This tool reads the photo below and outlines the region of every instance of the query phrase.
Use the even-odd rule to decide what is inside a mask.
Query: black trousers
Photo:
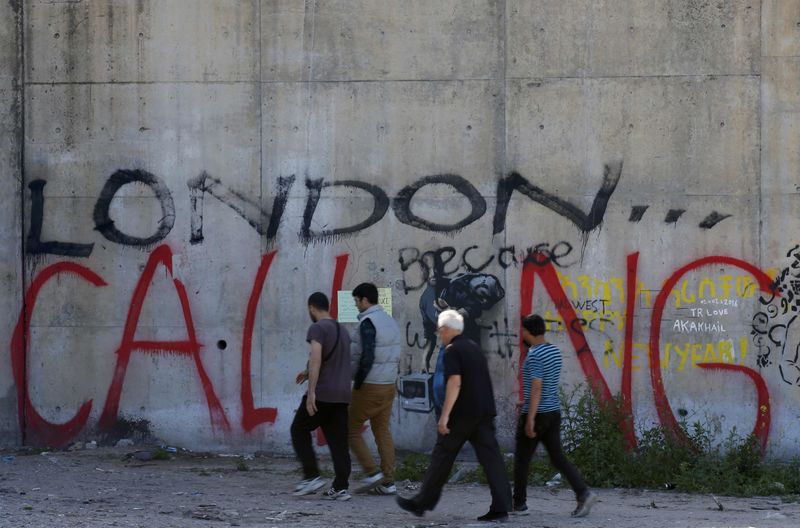
[[[534,428],[537,437],[531,438],[527,437],[524,429],[528,414],[521,414],[517,426],[514,471],[514,505],[520,505],[526,502],[526,493],[528,474],[530,462],[539,442],[543,443],[553,466],[567,479],[578,500],[582,500],[588,491],[588,487],[578,471],[563,453],[560,436],[561,415],[558,411],[543,413],[537,413],[535,417]]]
[[[457,455],[467,440],[472,445],[489,483],[492,499],[490,510],[497,512],[511,512],[511,488],[505,471],[503,459],[495,435],[494,416],[479,419],[451,423],[449,435],[439,434],[431,456],[431,460],[418,494],[410,500],[422,509],[433,510],[440,499],[443,486],[447,481]]]
[[[317,412],[312,417],[308,413],[306,407],[306,396],[304,396],[296,413],[291,426],[291,435],[293,447],[303,469],[304,479],[316,478],[320,475],[316,456],[313,447],[311,432],[320,426],[326,439],[332,458],[335,476],[332,486],[337,490],[348,489],[351,470],[351,462],[348,444],[348,404],[316,401]]]

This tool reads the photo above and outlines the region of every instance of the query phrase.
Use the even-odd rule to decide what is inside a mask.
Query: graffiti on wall
[[[752,331],[753,342],[757,350],[757,363],[759,367],[777,366],[782,381],[789,385],[800,386],[800,331],[797,324],[797,319],[800,312],[800,244],[787,251],[786,257],[791,262],[776,275],[773,284],[773,291],[768,295],[759,296],[761,310],[753,316]]]
[[[154,275],[159,268],[163,268],[171,278],[173,274],[173,253],[168,245],[160,245],[151,252],[131,297],[121,342],[115,353],[116,363],[98,425],[102,428],[113,428],[119,413],[119,404],[132,353],[157,355],[169,354],[185,357],[194,365],[198,380],[206,397],[210,421],[215,431],[231,432],[232,427],[199,354],[202,344],[197,340],[190,302],[183,281],[172,278],[172,284],[180,302],[186,338],[173,341],[140,340],[136,338],[142,308],[150,291]],[[12,369],[18,397],[18,416],[27,441],[45,445],[63,445],[70,441],[86,426],[93,404],[92,400],[85,401],[73,418],[62,424],[49,422],[37,411],[30,398],[26,373],[30,339],[30,323],[42,289],[64,274],[75,276],[95,287],[109,286],[104,279],[89,268],[73,262],[61,261],[45,267],[35,276],[26,292],[26,302],[15,328],[11,342]],[[243,430],[248,431],[263,423],[274,423],[277,416],[277,409],[269,407],[256,408],[254,404],[251,379],[252,341],[258,305],[272,263],[277,251],[273,250],[261,258],[247,306],[243,330],[241,358],[241,394],[242,412],[241,423]],[[348,254],[336,257],[332,293],[341,289],[348,261]],[[331,314],[335,317],[337,311],[336,296],[332,295]]]
[[[518,335],[515,327],[509,324],[509,318],[492,309],[505,298],[505,291],[496,275],[483,272],[491,267],[495,267],[501,272],[513,267],[517,268],[533,253],[544,255],[546,259],[564,267],[573,265],[576,261],[566,258],[574,251],[570,242],[562,241],[555,244],[543,243],[520,250],[514,245],[498,248],[483,248],[474,244],[460,251],[451,245],[424,251],[414,247],[400,248],[398,255],[404,294],[421,291],[419,302],[422,332],[413,330],[411,321],[406,322],[406,342],[409,347],[424,350],[425,356],[422,372],[429,372],[431,359],[436,346],[436,320],[441,310],[448,308],[459,310],[465,318],[465,333],[476,342],[483,342],[483,336],[488,335],[493,352],[504,358],[509,358],[513,355]],[[496,318],[486,318],[486,314],[494,314]]]
[[[172,279],[183,311],[186,338],[173,341],[147,341],[135,339],[139,317],[156,269],[161,266],[172,276],[172,253],[168,246],[162,245],[153,250],[132,295],[124,330],[116,355],[117,361],[99,423],[100,427],[111,427],[115,421],[129,361],[134,352],[149,354],[175,354],[191,360],[206,396],[211,424],[218,430],[229,431],[231,426],[198,353],[201,345],[197,340],[188,297],[181,280]],[[108,284],[91,269],[72,262],[62,261],[47,266],[35,276],[26,293],[25,310],[20,315],[11,344],[13,372],[18,391],[20,420],[25,420],[31,441],[54,445],[66,443],[81,431],[86,424],[92,407],[92,400],[84,402],[73,418],[62,424],[50,423],[38,413],[30,400],[24,375],[32,314],[42,288],[61,274],[72,274],[96,287],[104,287]],[[554,300],[585,376],[601,398],[610,402],[611,392],[584,335],[584,325],[562,286],[554,265],[545,255],[534,255],[524,260],[520,291],[520,313],[531,313],[535,278],[539,277],[550,298]],[[751,273],[763,293],[772,294],[773,282],[768,276],[748,263],[727,257],[717,256],[696,260],[673,273],[656,299],[653,308],[648,356],[652,387],[662,423],[669,426],[677,436],[681,432],[669,406],[661,376],[662,362],[660,336],[663,311],[675,285],[690,271],[714,264],[734,266]],[[250,368],[252,336],[257,306],[276,251],[264,255],[259,267],[247,306],[242,351],[242,428],[248,432],[260,424],[274,422],[278,410],[271,408],[255,408],[252,397]],[[765,383],[757,371],[733,361],[694,361],[696,348],[692,347],[693,362],[697,368],[738,372],[752,379],[759,391],[759,416],[754,431],[765,446],[769,428],[769,398]],[[621,393],[631,402],[631,377],[633,370],[632,320],[635,309],[635,296],[627,295],[625,336]],[[336,258],[333,291],[340,289],[348,261],[346,254]],[[496,296],[499,292],[485,274],[473,274],[473,284]],[[626,288],[636,283],[636,269],[633,265]],[[722,349],[710,359],[733,357]],[[524,360],[525,347],[520,345],[520,361]],[[638,253],[628,258],[636,263]]]
[[[763,308],[753,319],[753,339],[760,367],[776,364],[785,383],[800,384],[797,339],[789,342],[796,315],[799,291],[800,246],[789,252],[792,263],[774,280],[747,262],[720,255],[699,259],[675,271],[659,288],[649,288],[637,278],[638,252],[627,257],[627,272],[618,277],[596,277],[572,272],[582,261],[567,240],[528,245],[400,248],[397,257],[403,293],[419,296],[418,311],[406,323],[407,344],[424,356],[421,371],[428,372],[436,345],[435,320],[441,309],[454,308],[465,314],[467,334],[485,345],[487,351],[507,360],[525,359],[518,324],[519,316],[533,311],[533,292],[537,278],[543,285],[552,307],[544,312],[551,331],[565,333],[573,347],[584,375],[601,399],[610,400],[611,392],[602,369],[616,368],[622,371],[620,391],[632,410],[632,374],[640,370],[648,371],[660,421],[679,437],[680,431],[665,392],[662,371],[701,369],[732,373],[749,379],[757,389],[758,409],[754,430],[764,447],[768,437],[771,412],[768,391],[760,372],[749,367],[748,340],[731,334],[729,322],[740,299],[758,296]],[[172,275],[172,249],[161,244],[175,226],[175,206],[171,191],[157,176],[142,170],[118,170],[105,182],[91,215],[98,234],[110,242],[151,251],[130,300],[125,326],[116,353],[116,362],[98,425],[110,428],[118,418],[120,400],[132,354],[169,354],[187,358],[203,391],[214,431],[230,432],[233,428],[202,360],[185,285]],[[486,200],[468,180],[451,173],[423,177],[400,190],[392,200],[380,187],[355,180],[305,179],[306,202],[298,235],[301,244],[327,242],[354,235],[379,222],[391,210],[399,222],[433,233],[452,233],[463,229],[487,214]],[[279,177],[268,206],[230,188],[206,172],[187,182],[191,215],[189,243],[204,243],[204,203],[211,197],[244,219],[271,248],[259,262],[246,308],[241,351],[241,429],[246,432],[277,420],[277,408],[255,406],[252,388],[253,335],[259,304],[277,249],[273,248],[296,176]],[[88,267],[61,260],[42,269],[32,278],[11,344],[12,367],[18,392],[19,418],[30,441],[56,445],[68,442],[86,427],[93,404],[91,399],[81,404],[74,417],[63,423],[51,423],[35,409],[28,394],[26,370],[31,317],[41,290],[62,274],[70,274],[97,288],[108,286],[104,279]],[[588,213],[539,187],[515,172],[499,179],[491,233],[503,232],[512,195],[517,192],[564,218],[584,234],[600,227],[621,176],[622,162],[605,164],[602,182]],[[181,304],[185,335],[173,341],[148,341],[136,339],[139,315],[157,269],[165,269]],[[130,235],[111,218],[111,202],[127,183],[149,187],[162,209],[154,233],[143,237]],[[94,243],[41,240],[46,213],[43,179],[30,182],[31,219],[26,241],[26,256],[49,255],[87,259],[94,251]],[[350,226],[314,230],[314,217],[327,190],[335,187],[357,189],[373,198],[373,205],[362,220]],[[470,202],[470,214],[449,223],[432,222],[412,213],[411,201],[427,185],[447,185]],[[649,341],[635,342],[632,323],[638,301],[651,312]],[[506,312],[506,282],[518,272],[520,281],[519,315]],[[719,263],[742,271],[738,276],[726,274],[688,281],[686,275]],[[348,262],[348,254],[336,258],[332,293],[341,289]],[[708,230],[731,215],[711,212],[698,227]],[[639,223],[647,212],[647,206],[634,206],[629,221]],[[683,311],[684,316],[664,320],[666,304]],[[608,337],[593,351],[586,336],[594,334]],[[625,425],[629,445],[636,445],[630,413]],[[666,222],[677,222],[685,210],[668,211]],[[696,335],[715,337],[700,343],[689,339]],[[670,339],[661,342],[661,330],[669,331]],[[614,332],[624,334],[621,344]]]
[[[131,355],[135,352],[147,354],[172,354],[186,357],[192,360],[206,398],[212,426],[220,430],[230,430],[230,425],[199,355],[200,345],[197,339],[188,298],[185,287],[179,279],[173,279],[173,285],[180,301],[187,339],[172,341],[148,341],[135,339],[139,318],[154,275],[158,267],[162,267],[172,276],[172,252],[168,246],[162,244],[151,253],[132,295],[121,341],[116,351],[116,364],[99,423],[100,427],[111,428],[116,421],[120,399]],[[63,424],[53,424],[40,415],[31,402],[28,392],[26,370],[30,339],[30,323],[36,303],[43,287],[63,274],[71,274],[97,287],[107,286],[106,282],[92,270],[76,263],[63,261],[50,265],[38,273],[28,288],[24,307],[14,331],[11,343],[12,369],[17,390],[19,420],[23,425],[24,440],[47,445],[62,445],[69,441],[86,425],[92,406],[92,400],[84,402],[74,417]]]
[[[357,180],[343,180],[327,181],[323,178],[305,178],[306,203],[299,232],[300,243],[330,242],[355,235],[380,222],[391,209],[399,222],[422,230],[437,233],[452,233],[460,231],[482,218],[487,212],[487,203],[476,187],[462,176],[454,174],[438,174],[423,177],[403,188],[392,199],[380,186]],[[108,177],[97,199],[92,215],[95,228],[106,240],[122,245],[149,249],[164,240],[174,227],[176,216],[173,193],[161,178],[143,169],[120,169]],[[279,176],[272,191],[270,208],[265,207],[260,200],[227,186],[222,180],[205,172],[187,180],[190,204],[190,244],[202,244],[204,240],[204,206],[207,195],[225,205],[242,218],[269,244],[274,242],[283,219],[289,196],[295,184],[296,175]],[[609,201],[617,188],[622,172],[622,160],[604,164],[601,184],[587,213],[569,201],[543,189],[515,171],[498,179],[496,187],[497,202],[492,219],[492,236],[505,231],[510,200],[517,192],[567,220],[585,234],[597,229],[603,222]],[[122,188],[129,184],[139,184],[148,187],[160,204],[161,212],[155,232],[145,238],[126,234],[110,216],[111,203]],[[30,257],[44,254],[82,258],[90,257],[94,248],[94,243],[41,240],[46,214],[44,191],[46,180],[38,179],[28,183],[30,194],[30,226],[26,240],[26,254]],[[319,231],[312,229],[315,213],[326,189],[334,188],[357,190],[371,197],[372,209],[366,218],[352,225]],[[445,224],[424,219],[412,211],[412,200],[419,191],[430,185],[446,185],[469,202],[471,211],[464,218]],[[700,223],[699,228],[709,229],[731,215],[713,211]],[[634,206],[629,220],[639,222],[649,206]],[[513,248],[505,248],[506,252],[497,255],[498,260],[507,259],[514,254]],[[666,221],[674,224],[684,211],[679,214],[671,210]],[[560,249],[554,247],[550,255],[557,259]],[[482,268],[479,264],[470,271],[477,272]],[[462,257],[465,265],[468,249]]]
[[[773,291],[772,282],[768,275],[748,262],[725,256],[711,256],[695,260],[678,269],[666,279],[653,304],[650,320],[650,337],[648,349],[650,378],[653,397],[660,422],[676,438],[685,440],[685,436],[673,412],[666,393],[661,369],[661,335],[665,309],[675,287],[687,274],[712,265],[724,265],[740,269],[753,277],[761,291],[770,295]],[[533,258],[526,262],[522,275],[520,293],[521,313],[531,313],[533,309],[534,280],[537,276],[544,286],[548,297],[555,302],[573,348],[585,377],[599,399],[610,404],[612,400],[611,391],[588,343],[582,324],[561,284],[555,266],[543,258]],[[636,443],[634,432],[632,407],[633,339],[633,322],[636,311],[636,296],[629,293],[636,290],[639,254],[633,253],[627,257],[627,267],[623,362],[623,368],[620,390],[625,408],[622,427],[626,434],[626,444],[632,448]],[[718,361],[704,362],[697,363],[698,368],[713,371],[737,373],[750,379],[756,389],[758,399],[753,433],[759,441],[763,452],[767,446],[771,417],[769,394],[766,383],[759,372],[747,366]],[[526,346],[520,340],[520,363],[525,360]]]

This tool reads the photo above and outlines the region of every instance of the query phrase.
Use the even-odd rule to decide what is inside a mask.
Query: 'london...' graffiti
[[[401,189],[392,200],[385,190],[374,184],[356,180],[327,181],[323,178],[309,178],[305,180],[306,204],[298,237],[303,244],[333,241],[359,233],[380,222],[391,209],[399,222],[426,231],[438,233],[452,233],[462,230],[484,216],[487,210],[486,200],[471,182],[456,174],[437,174],[423,177]],[[92,216],[96,230],[108,240],[118,244],[149,248],[164,240],[175,225],[175,209],[173,196],[166,184],[155,175],[143,170],[117,170],[109,177],[98,198]],[[282,221],[289,196],[297,178],[293,175],[279,177],[272,192],[271,207],[267,208],[260,201],[228,187],[218,178],[205,172],[188,180],[191,221],[190,243],[201,244],[204,239],[204,207],[206,194],[224,204],[241,217],[269,244],[275,240]],[[615,161],[604,165],[602,181],[589,211],[585,212],[570,202],[541,188],[515,171],[499,179],[496,186],[497,204],[493,215],[492,235],[505,231],[510,201],[515,193],[519,193],[568,220],[585,235],[602,225],[608,204],[621,179],[623,162]],[[148,187],[159,201],[161,212],[156,231],[150,237],[137,237],[125,233],[109,215],[110,204],[121,187],[137,182]],[[372,199],[372,208],[364,219],[352,225],[319,231],[312,229],[314,216],[326,190],[334,188],[350,189],[365,193]],[[31,220],[25,252],[30,256],[44,254],[85,258],[91,255],[95,244],[86,243],[40,240],[45,217],[44,180],[33,180],[28,186],[31,193]],[[428,185],[447,185],[471,204],[469,214],[450,223],[437,223],[422,217],[412,211],[411,202],[416,194]],[[699,227],[709,229],[731,215],[713,212],[705,218]],[[630,218],[634,222],[640,221],[648,206],[635,206]],[[672,210],[665,221],[675,223],[684,210]]]
[[[356,180],[326,181],[322,178],[306,178],[306,205],[299,237],[303,244],[330,241],[357,234],[382,220],[390,208],[400,222],[425,231],[447,233],[459,231],[483,217],[487,209],[486,200],[469,180],[454,174],[442,174],[424,177],[400,190],[392,201],[379,186]],[[165,238],[175,224],[175,210],[172,196],[164,182],[151,173],[140,170],[118,170],[109,178],[98,199],[93,216],[95,227],[105,238],[120,245],[152,246]],[[205,196],[209,195],[229,207],[270,243],[275,239],[283,217],[289,194],[295,182],[295,176],[280,177],[276,183],[271,209],[265,209],[260,202],[224,185],[221,180],[204,172],[188,181],[191,207],[191,244],[198,244],[203,242]],[[615,162],[605,166],[604,178],[589,214],[584,214],[578,207],[539,188],[517,173],[500,179],[497,186],[498,204],[494,217],[494,234],[504,231],[508,205],[513,194],[517,191],[573,222],[581,231],[588,232],[600,225],[610,198],[621,176],[622,162]],[[162,214],[157,231],[148,238],[133,237],[122,232],[109,216],[110,203],[120,188],[130,183],[139,183],[149,186],[161,204]],[[365,193],[372,198],[372,210],[365,219],[353,225],[321,231],[312,230],[314,216],[325,190],[337,187],[354,189]],[[414,196],[428,185],[446,185],[467,199],[471,208],[468,216],[448,224],[432,222],[412,212],[411,203]],[[89,257],[94,245],[54,241],[40,242],[44,214],[43,179],[30,184],[32,205],[31,227],[28,239],[27,254],[51,254],[76,257]]]

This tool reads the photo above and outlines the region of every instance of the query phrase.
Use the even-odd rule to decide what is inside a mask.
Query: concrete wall
[[[47,444],[64,443],[140,423],[168,442],[192,448],[290,450],[288,427],[302,391],[292,380],[305,363],[306,296],[315,290],[350,289],[362,280],[393,289],[393,310],[407,337],[402,374],[424,371],[428,349],[424,311],[436,294],[469,310],[493,371],[503,444],[510,445],[520,354],[518,320],[532,308],[550,319],[551,340],[564,348],[566,384],[593,382],[603,395],[630,393],[632,421],[639,427],[703,419],[718,435],[755,430],[773,456],[800,455],[798,346],[800,141],[800,2],[438,0],[429,1],[169,0],[30,0],[24,7],[25,108],[3,108],[4,123],[24,118],[24,185],[7,176],[3,211],[9,283],[2,296],[7,315],[0,335],[25,362],[24,380],[11,380],[9,354],[0,373],[2,438]],[[427,449],[434,435],[433,414],[408,412],[398,405],[394,422],[399,448]],[[37,294],[28,337],[10,338],[21,306],[21,261],[28,295]],[[17,59],[12,21],[0,46],[9,65]],[[17,391],[29,393],[30,404],[21,419],[16,412]],[[3,145],[21,141],[19,129],[9,125]],[[27,243],[22,260],[19,225],[23,220]]]
[[[0,342],[6,345],[10,343],[13,329],[22,306],[23,288],[23,265],[21,232],[22,220],[22,111],[22,66],[21,47],[22,11],[21,2],[2,2],[0,6],[0,100],[0,227],[0,293],[0,313],[4,314],[0,324]],[[0,445],[17,445],[21,439],[19,423],[17,419],[17,389],[12,372],[8,346],[3,346],[0,357]]]

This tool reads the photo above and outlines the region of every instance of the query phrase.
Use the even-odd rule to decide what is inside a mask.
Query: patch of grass
[[[395,473],[395,480],[422,481],[428,468],[431,456],[418,453],[408,453],[397,467]],[[468,471],[459,477],[459,481],[471,481],[475,480],[475,471]],[[454,464],[449,474],[448,479],[458,472],[460,468],[459,464]]]
[[[611,404],[601,405],[586,387],[580,387],[570,394],[562,392],[562,442],[566,455],[580,471],[590,486],[659,489],[738,496],[779,495],[787,498],[800,496],[800,460],[795,459],[789,462],[766,461],[762,458],[757,439],[752,435],[741,435],[734,428],[724,440],[716,442],[710,429],[700,421],[679,423],[687,441],[681,442],[661,426],[638,429],[636,449],[626,450],[625,435],[621,426],[623,415],[622,397],[617,397]],[[542,445],[531,463],[528,474],[528,484],[540,486],[551,479],[556,471],[550,464]],[[427,458],[420,455],[406,457],[402,467],[408,474],[418,476],[413,480],[419,480],[427,467]],[[460,480],[486,483],[485,472],[479,467],[462,476]],[[507,457],[504,462],[509,479],[513,479],[513,457]]]
[[[680,441],[661,425],[636,430],[636,448],[627,451],[623,428],[624,407],[620,395],[609,404],[600,404],[586,387],[579,387],[569,394],[562,392],[562,442],[565,453],[582,474],[590,486],[603,487],[644,488],[737,496],[779,495],[786,500],[797,499],[800,494],[800,458],[786,462],[763,460],[757,439],[752,434],[742,435],[735,428],[721,441],[716,441],[713,432],[701,421],[679,423],[686,441]],[[428,467],[429,456],[411,452],[397,466],[396,476],[398,480],[421,481]],[[542,486],[557,472],[550,464],[543,446],[539,446],[528,472],[528,484]],[[486,483],[486,475],[479,466],[461,475],[459,481]],[[509,479],[513,479],[513,457],[505,457],[505,466]]]
[[[534,486],[542,486],[554,476],[555,472],[547,459],[536,458],[531,461],[528,473],[528,484]],[[475,469],[464,474],[459,482],[477,482],[483,484],[489,484],[482,466],[478,465]],[[510,456],[505,456],[504,459],[505,472],[509,481],[513,481],[514,477],[514,459]]]
[[[397,467],[395,473],[395,479],[400,480],[421,481],[429,464],[429,457],[423,454],[415,453],[409,453],[404,457],[402,462]]]
[[[237,463],[236,467],[237,471],[249,471],[249,467],[246,462],[244,458],[240,458]]]
[[[487,478],[482,466],[478,465],[475,469],[465,472],[458,481],[461,482],[475,482],[483,484],[488,484]],[[513,477],[513,459],[506,458],[504,463],[506,472],[509,476],[510,481]]]
[[[170,460],[170,453],[164,449],[162,448],[158,448],[153,454],[152,460]]]
[[[41,453],[53,450],[53,448],[49,447],[38,447],[24,446],[16,449],[15,454],[18,456],[25,456],[40,455]],[[6,451],[1,451],[4,453]],[[7,452],[12,452],[11,450]]]
[[[752,435],[741,435],[734,428],[723,441],[715,443],[714,436],[705,424],[699,421],[679,423],[688,442],[681,442],[660,425],[637,431],[637,447],[630,451],[625,449],[624,433],[621,427],[623,412],[622,400],[619,396],[609,405],[600,405],[587,388],[581,388],[568,395],[562,392],[562,439],[567,456],[581,472],[590,485],[602,487],[664,488],[687,492],[711,493],[739,496],[774,495],[791,495],[800,493],[800,463],[797,459],[787,463],[764,461],[756,438]]]

